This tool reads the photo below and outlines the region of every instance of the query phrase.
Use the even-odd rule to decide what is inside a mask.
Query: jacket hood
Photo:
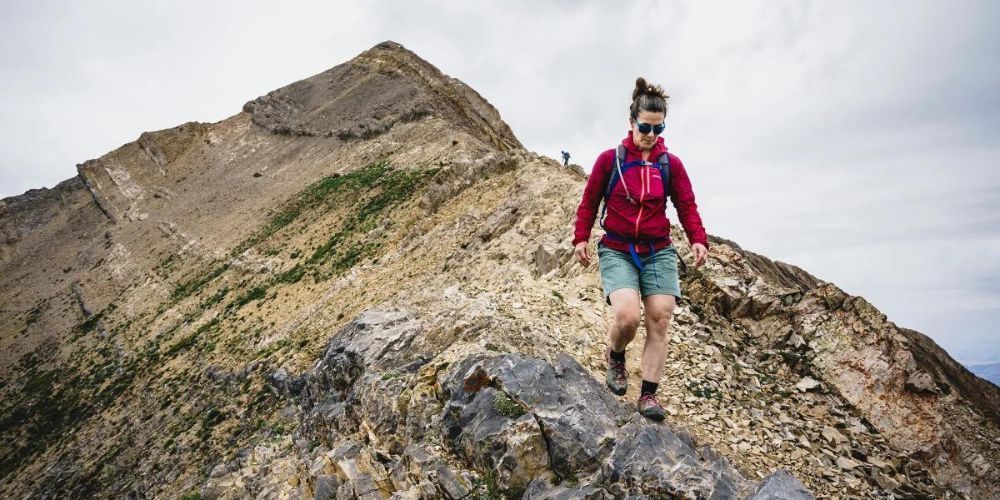
[[[650,161],[655,161],[659,156],[668,151],[663,138],[662,135],[657,137],[649,155]],[[642,150],[633,142],[631,130],[629,130],[624,138],[621,142],[630,153],[641,156]]]

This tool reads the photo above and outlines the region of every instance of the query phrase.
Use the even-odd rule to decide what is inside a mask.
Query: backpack
[[[621,179],[626,171],[635,166],[650,165],[647,161],[638,160],[622,163],[626,155],[625,145],[619,144],[616,149],[614,168],[604,193],[601,214],[599,220],[602,228],[610,239],[628,243],[630,252],[633,262],[639,271],[643,272],[643,266],[635,248],[635,243],[643,243],[611,232],[604,225],[608,201],[615,186]],[[665,202],[669,196],[669,156],[665,151],[655,163],[651,163],[660,171],[663,186],[663,190]],[[654,242],[646,240],[652,255],[655,255]],[[627,193],[626,197],[631,198]]]

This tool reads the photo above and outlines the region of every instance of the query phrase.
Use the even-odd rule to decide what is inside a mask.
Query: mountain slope
[[[781,487],[806,497],[797,480],[816,495],[997,496],[999,444],[998,389],[971,376],[923,335],[896,327],[867,302],[788,264],[769,260],[713,235],[710,263],[685,272],[662,393],[671,408],[666,427],[630,420],[635,393],[619,400],[599,391],[608,316],[595,265],[583,270],[570,259],[572,224],[584,180],[579,171],[524,150],[493,107],[472,90],[395,43],[385,42],[332,69],[250,101],[239,114],[214,124],[191,123],[152,133],[79,167],[79,175],[52,188],[4,199],[0,214],[0,347],[3,387],[0,492],[41,496],[294,495],[425,498],[468,494],[619,496],[629,493],[765,497]],[[682,257],[690,254],[682,230],[672,232]],[[649,451],[651,464],[624,459]],[[628,351],[629,367],[638,367],[638,348]],[[555,378],[564,381],[539,392],[536,387]]]

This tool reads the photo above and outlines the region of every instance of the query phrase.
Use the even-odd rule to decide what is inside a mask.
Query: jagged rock
[[[572,258],[572,250],[563,242],[549,242],[540,243],[533,254],[534,271],[537,275],[542,276],[562,267],[566,262]]]
[[[761,483],[750,497],[750,500],[804,500],[813,498],[812,494],[793,476],[785,470],[778,470],[763,479]]]
[[[636,494],[677,494],[692,497],[711,497],[715,495],[720,498],[733,497],[745,486],[745,480],[729,467],[717,461],[711,466],[704,465],[691,443],[685,441],[665,426],[652,424],[636,413],[622,429],[611,454],[602,469],[600,477],[603,481],[622,482],[629,485],[629,490]]]
[[[591,486],[585,486],[581,485],[573,486],[553,486],[548,480],[542,479],[535,479],[529,484],[521,498],[524,500],[602,500],[608,497],[602,489]]]
[[[451,470],[443,466],[437,466],[429,476],[436,480],[440,490],[446,498],[456,500],[468,497],[472,487],[465,479],[455,475]]]
[[[515,354],[507,354],[491,358],[466,360],[453,369],[443,385],[450,398],[442,421],[457,450],[472,461],[485,459],[497,472],[504,487],[525,487],[532,479],[525,464],[533,464],[536,475],[548,467],[563,478],[595,473],[594,487],[607,483],[624,483],[633,492],[734,496],[749,485],[725,460],[716,456],[703,457],[694,447],[691,439],[633,413],[622,428],[618,425],[627,415],[616,400],[573,360],[560,353],[553,364]],[[465,392],[462,374],[468,373],[469,366],[480,367],[489,374],[497,388],[485,387],[474,393]],[[518,413],[505,413],[497,403],[498,397],[506,397],[522,405]],[[559,491],[551,495],[592,494],[590,490]],[[527,455],[517,449],[535,452]],[[541,430],[540,440],[533,437]],[[532,488],[541,488],[537,482]]]
[[[536,419],[545,436],[552,469],[565,474],[574,471],[596,469],[601,459],[609,451],[618,421],[624,414],[620,406],[604,388],[597,385],[592,376],[576,362],[564,354],[557,355],[555,366],[540,360],[511,354],[482,361],[482,365],[502,392],[525,407],[526,416]],[[487,411],[491,407],[483,401],[494,398],[496,391],[487,389],[470,396],[456,382],[446,382],[445,390],[452,395],[449,404],[449,415],[473,403]],[[464,432],[465,420],[454,421],[446,417],[445,423],[451,427],[450,433],[459,438]],[[469,412],[469,418],[486,418]],[[496,417],[489,422],[504,422]]]
[[[328,475],[323,474],[316,477],[314,491],[314,500],[333,500],[340,485],[336,476]]]
[[[498,402],[498,397],[508,397],[494,388],[488,387],[476,393],[472,403],[462,407],[459,417],[451,426],[450,433],[460,427],[458,434],[452,436],[456,451],[474,463],[482,462],[496,471],[498,482],[504,488],[524,488],[531,479],[548,470],[549,462],[545,439],[533,414],[523,413],[518,415],[505,412]]]
[[[906,380],[905,389],[911,392],[921,394],[935,394],[939,392],[932,376],[926,372],[921,370],[917,370],[910,374]]]
[[[815,391],[820,389],[822,383],[810,377],[803,377],[794,387],[801,392]]]
[[[834,428],[830,426],[826,426],[822,429],[821,433],[824,439],[825,439],[830,443],[836,445],[847,442],[847,438]]]
[[[786,341],[786,344],[796,349],[798,349],[807,346],[807,343],[804,338],[797,334],[798,333],[791,333]]]
[[[835,460],[838,467],[845,470],[849,470],[853,469],[859,465],[857,462],[847,457],[841,456]]]

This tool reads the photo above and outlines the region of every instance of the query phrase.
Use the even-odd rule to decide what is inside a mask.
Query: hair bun
[[[638,77],[636,80],[635,87],[632,96],[633,101],[642,95],[648,95],[665,99],[669,97],[659,85],[655,85],[648,82],[642,77]]]

